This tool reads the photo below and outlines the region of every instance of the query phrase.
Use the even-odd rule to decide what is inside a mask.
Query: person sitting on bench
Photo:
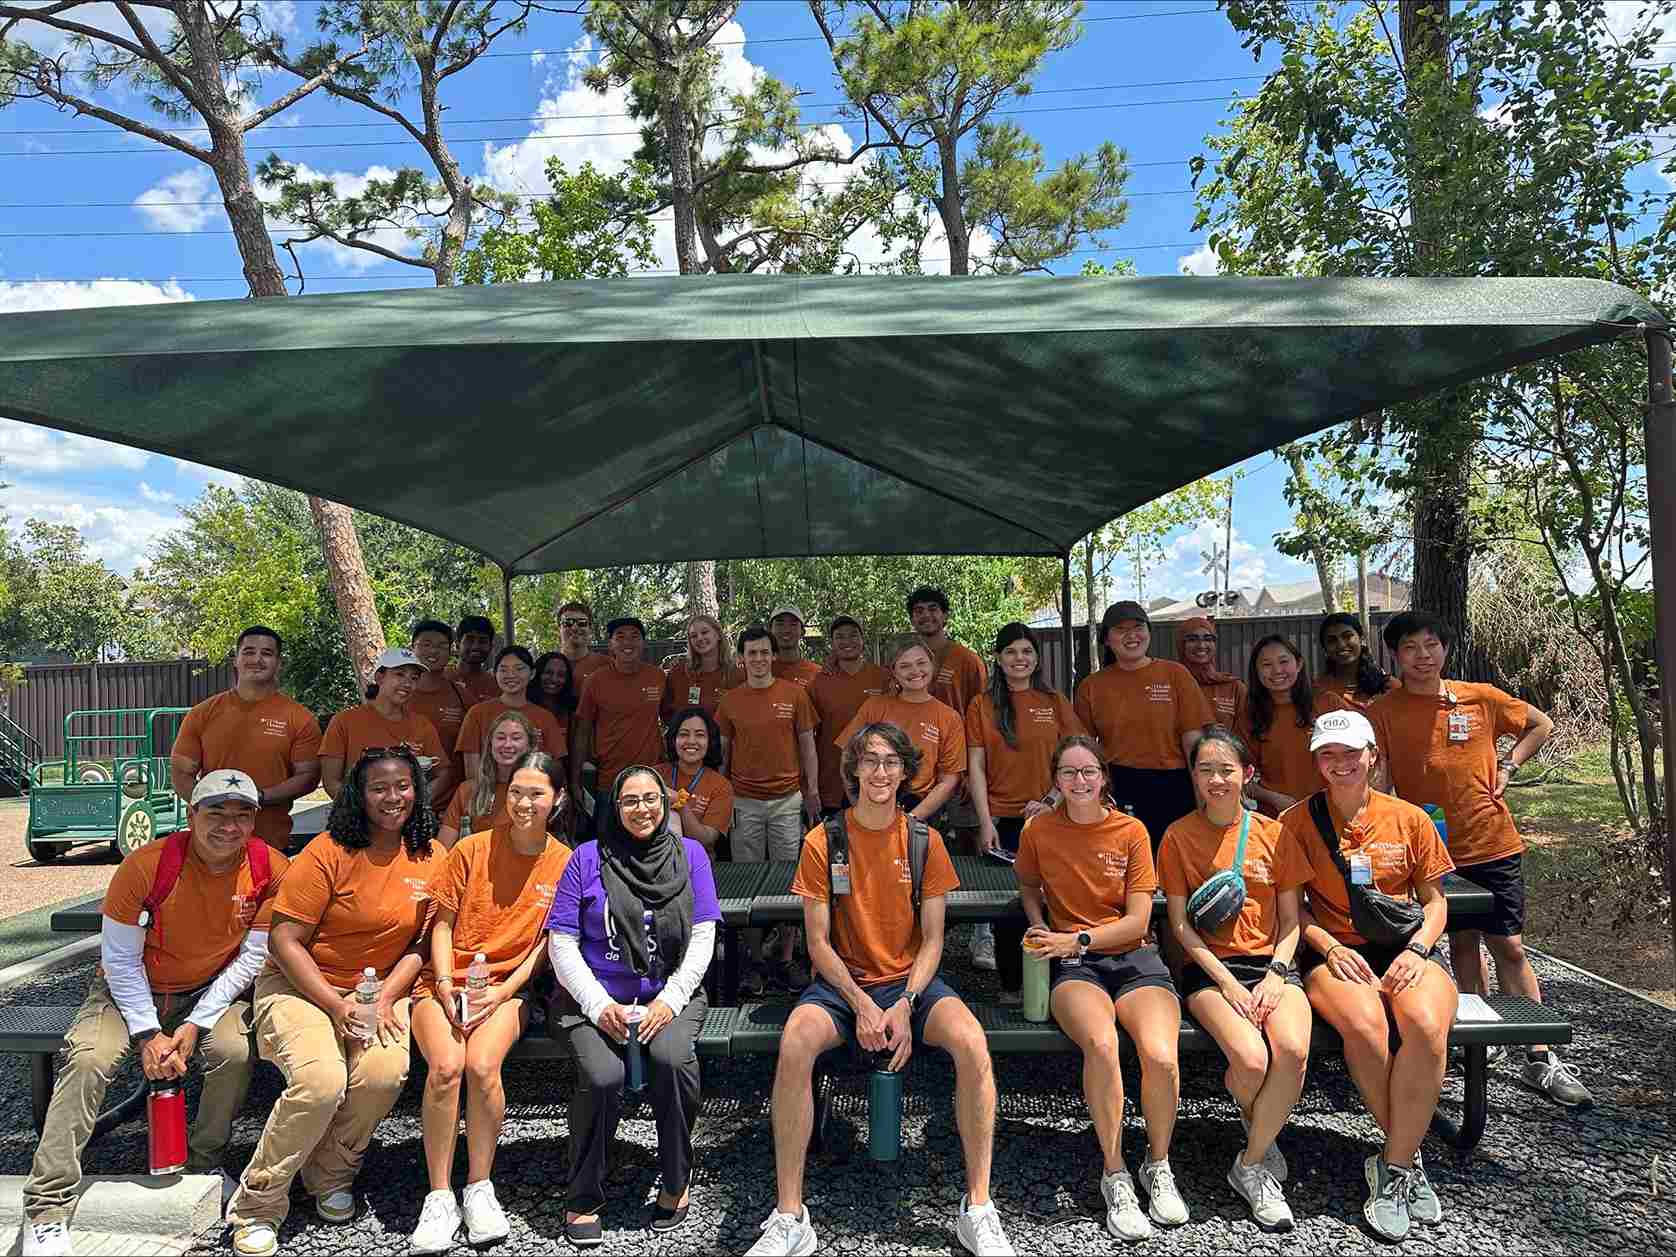
[[[1367,1158],[1364,1168],[1370,1195],[1363,1212],[1371,1228],[1386,1241],[1403,1241],[1414,1222],[1437,1224],[1442,1207],[1423,1170],[1419,1150],[1443,1084],[1447,1061],[1447,1042],[1459,998],[1454,981],[1443,965],[1440,943],[1449,912],[1439,882],[1454,866],[1431,818],[1419,807],[1370,788],[1369,777],[1378,757],[1375,730],[1361,712],[1337,711],[1316,718],[1310,745],[1327,788],[1284,812],[1281,824],[1307,856],[1311,871],[1302,923],[1305,987],[1313,1009],[1340,1033],[1347,1067],[1370,1112],[1386,1135],[1382,1151]],[[1366,898],[1367,890],[1399,900],[1394,916]],[[1358,930],[1357,917],[1382,934],[1376,941]],[[1391,1050],[1391,1029],[1400,1035],[1400,1048]]]
[[[1299,890],[1310,877],[1306,859],[1278,822],[1244,810],[1240,798],[1253,773],[1246,743],[1225,728],[1213,725],[1205,727],[1188,758],[1198,806],[1167,829],[1158,855],[1158,876],[1167,897],[1170,928],[1187,955],[1178,986],[1190,1014],[1214,1038],[1228,1063],[1224,1081],[1240,1111],[1247,1138],[1226,1179],[1247,1203],[1260,1230],[1289,1231],[1295,1222],[1280,1185],[1287,1176],[1286,1163],[1275,1142],[1301,1092],[1311,1041],[1311,1011],[1293,960],[1299,937]]]
[[[800,997],[781,1038],[772,1104],[777,1186],[776,1205],[749,1253],[758,1257],[787,1257],[815,1253],[818,1241],[803,1199],[804,1168],[813,1122],[813,1072],[819,1055],[849,1041],[869,1053],[889,1053],[888,1069],[901,1070],[920,1043],[942,1048],[954,1058],[956,1123],[963,1148],[967,1191],[960,1204],[955,1233],[966,1250],[979,1255],[1014,1253],[989,1192],[996,1100],[994,1075],[984,1033],[970,1010],[938,975],[944,940],[945,896],[960,884],[940,835],[922,822],[902,812],[898,793],[919,766],[920,753],[903,729],[880,721],[862,726],[844,747],[842,772],[854,805],[807,834],[791,891],[803,900],[804,923],[816,976]]]
[[[141,847],[122,861],[105,894],[101,931],[101,965],[67,1036],[42,1135],[24,1189],[24,1254],[70,1254],[69,1223],[81,1177],[80,1162],[109,1085],[121,1063],[135,1047],[146,1079],[181,1079],[200,1047],[205,1079],[189,1142],[188,1173],[218,1172],[234,1119],[243,1105],[251,1071],[249,987],[266,960],[274,891],[289,862],[254,835],[261,795],[255,781],[241,770],[218,770],[197,780],[189,807],[190,829]]]
[[[1179,1101],[1178,1046],[1181,1010],[1169,972],[1156,947],[1147,944],[1157,880],[1146,826],[1108,803],[1102,749],[1092,737],[1073,735],[1062,739],[1052,753],[1050,771],[1063,802],[1024,823],[1016,867],[1021,901],[1032,924],[1023,943],[1037,955],[1052,958],[1051,1010],[1057,1023],[1082,1051],[1084,1092],[1105,1160],[1100,1190],[1107,1206],[1106,1226],[1114,1237],[1133,1243],[1152,1234],[1122,1156],[1123,1096],[1117,1023],[1135,1046],[1141,1073],[1140,1105],[1147,1127],[1148,1153],[1139,1170],[1152,1220],[1163,1226],[1183,1225],[1189,1218],[1167,1159]]]

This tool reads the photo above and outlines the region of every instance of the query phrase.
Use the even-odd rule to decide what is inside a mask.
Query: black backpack
[[[918,921],[921,906],[923,877],[929,849],[929,825],[920,819],[908,814],[909,853],[912,888],[912,903],[914,918]],[[835,906],[839,897],[832,893],[833,880],[832,868],[835,863],[849,864],[848,840],[844,817],[844,811],[840,810],[835,817],[823,822],[827,838],[827,866],[829,886],[829,904]]]

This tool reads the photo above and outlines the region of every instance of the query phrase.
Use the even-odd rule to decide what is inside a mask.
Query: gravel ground
[[[1676,1248],[1676,1223],[1655,1193],[1667,1195],[1676,1160],[1676,1016],[1538,958],[1547,998],[1577,1024],[1577,1040],[1568,1052],[1599,1099],[1595,1109],[1572,1114],[1492,1072],[1489,1132],[1471,1158],[1428,1139],[1426,1165],[1446,1207],[1442,1226],[1416,1231],[1399,1250],[1416,1253],[1669,1251]],[[1400,1251],[1376,1240],[1363,1226],[1361,1160],[1377,1147],[1375,1132],[1338,1060],[1318,1061],[1281,1145],[1293,1167],[1287,1194],[1299,1224],[1288,1237],[1258,1233],[1223,1178],[1240,1140],[1236,1113],[1208,1060],[1186,1063],[1182,1111],[1171,1158],[1193,1221],[1150,1240],[1151,1251],[1278,1253]],[[839,1086],[834,1152],[810,1163],[807,1200],[825,1251],[856,1253],[950,1252],[963,1177],[946,1056],[928,1053],[909,1066],[903,1158],[895,1165],[874,1165],[865,1154],[865,1084],[855,1077]],[[655,1130],[644,1109],[632,1110],[621,1126],[611,1181],[621,1204],[606,1211],[606,1253],[675,1254],[744,1251],[772,1206],[773,1157],[768,1108],[771,1060],[705,1062],[705,1103],[691,1221],[681,1232],[655,1240],[644,1228],[656,1183]],[[1097,1183],[1099,1161],[1073,1057],[998,1058],[1000,1097],[993,1190],[1019,1252],[1113,1252],[1123,1247],[1105,1233]],[[568,1063],[526,1063],[507,1067],[508,1119],[495,1178],[514,1229],[504,1252],[568,1250],[562,1233],[566,1098],[574,1081]],[[360,1179],[365,1211],[352,1228],[322,1224],[299,1191],[281,1242],[286,1252],[401,1254],[417,1217],[424,1181],[416,1079],[379,1132]],[[0,1173],[25,1173],[33,1145],[24,1062],[11,1056],[0,1063]],[[144,1127],[136,1121],[92,1145],[88,1172],[133,1172],[145,1159]],[[276,1072],[263,1066],[230,1151],[235,1166],[247,1160],[280,1083]],[[91,968],[83,965],[5,992],[8,1004],[77,1001]],[[964,972],[964,938],[959,939],[948,974],[958,987],[981,997],[992,991],[993,977]],[[1126,1154],[1133,1168],[1145,1137],[1132,1100],[1127,1115]],[[231,1251],[224,1235],[203,1239],[204,1252]],[[1460,1099],[1459,1075],[1452,1075],[1444,1100]],[[1133,1068],[1128,1068],[1127,1094],[1138,1093]],[[463,1182],[463,1139],[455,1183]]]

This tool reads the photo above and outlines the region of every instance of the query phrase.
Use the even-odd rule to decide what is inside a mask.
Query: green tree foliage
[[[552,195],[529,206],[527,221],[509,220],[484,229],[476,244],[460,255],[459,281],[468,284],[566,280],[619,277],[654,265],[655,228],[650,218],[656,207],[656,192],[647,170],[637,163],[610,177],[597,172],[590,161],[572,175],[559,157],[550,157],[544,166]]]
[[[912,205],[877,224],[880,234],[897,253],[891,268],[917,274],[935,217],[948,241],[950,273],[1038,271],[1087,242],[1103,246],[1102,233],[1122,225],[1128,209],[1122,194],[1129,172],[1126,154],[1110,141],[1049,171],[1039,144],[1011,122],[990,121],[995,109],[1030,92],[1034,76],[1047,56],[1070,46],[1080,35],[1081,0],[865,0],[810,0],[812,13],[830,49],[848,115],[865,124],[867,145],[882,148],[883,179],[901,187]],[[988,255],[974,256],[973,237],[982,228],[995,242]]]
[[[149,629],[144,607],[137,604],[125,580],[88,553],[84,540],[76,527],[28,519],[20,536],[0,535],[0,580],[9,595],[0,611],[0,654],[15,658],[54,653],[66,654],[76,661],[94,661],[114,654],[145,659],[163,653],[161,639]]]

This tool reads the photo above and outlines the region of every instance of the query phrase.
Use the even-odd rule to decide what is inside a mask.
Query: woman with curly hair
[[[409,1068],[409,991],[420,972],[434,909],[426,889],[446,856],[416,756],[406,748],[369,747],[360,755],[333,806],[327,831],[314,838],[290,866],[275,896],[268,964],[255,983],[254,1020],[259,1054],[279,1067],[286,1081],[226,1213],[240,1257],[264,1257],[277,1251],[277,1233],[288,1212],[290,1184],[300,1172],[323,1220],[346,1224],[356,1215],[353,1185],[371,1135],[401,1093]],[[358,1017],[355,989],[368,972],[381,983],[371,1028]]]
[[[560,650],[545,652],[535,660],[535,703],[555,718],[568,741],[571,722],[579,701],[579,684],[575,678],[573,663]]]

